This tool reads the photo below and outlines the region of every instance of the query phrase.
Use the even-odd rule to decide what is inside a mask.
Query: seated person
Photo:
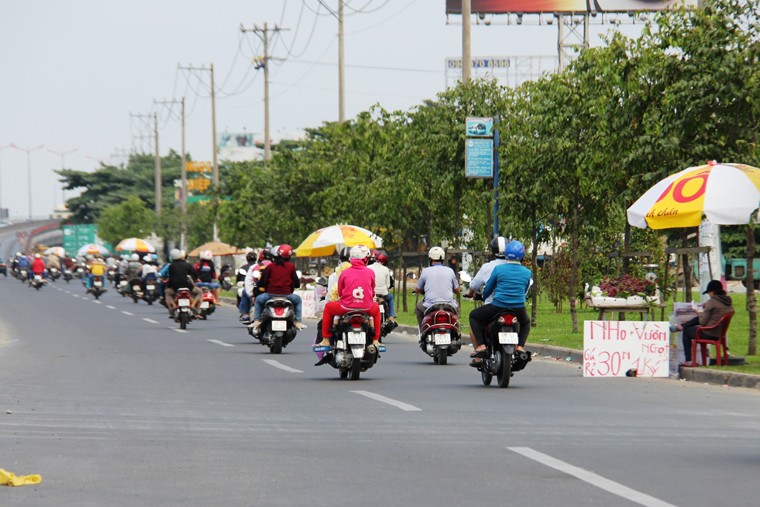
[[[704,294],[708,294],[710,298],[704,305],[702,310],[698,311],[698,315],[681,325],[676,325],[675,329],[682,332],[682,340],[684,349],[685,361],[681,366],[695,366],[692,356],[692,342],[696,335],[697,327],[700,326],[708,327],[716,325],[725,314],[734,310],[731,297],[727,295],[720,281],[718,280],[711,280],[708,284]],[[718,340],[722,330],[717,329],[699,333],[702,338]]]

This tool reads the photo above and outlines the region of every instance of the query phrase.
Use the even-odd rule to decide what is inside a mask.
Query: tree
[[[155,213],[147,208],[144,201],[136,196],[130,196],[120,204],[110,206],[103,209],[97,221],[98,235],[106,241],[115,245],[123,239],[133,237],[142,238],[148,236],[155,228]]]

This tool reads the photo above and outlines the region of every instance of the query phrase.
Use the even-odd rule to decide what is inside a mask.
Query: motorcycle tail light
[[[274,307],[274,313],[277,317],[281,317],[285,315],[285,308],[283,307]]]
[[[359,316],[353,316],[350,321],[350,325],[353,327],[360,327],[363,325],[364,321],[363,317]]]
[[[448,314],[444,312],[437,312],[435,316],[434,321],[436,324],[442,324],[449,323],[450,319]]]
[[[516,320],[516,316],[507,314],[508,315],[503,315],[499,317],[498,322],[503,325],[511,325],[515,324]]]

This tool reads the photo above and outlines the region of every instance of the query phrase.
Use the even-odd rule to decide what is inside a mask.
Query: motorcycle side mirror
[[[468,273],[464,271],[460,271],[459,274],[461,280],[466,283],[470,283],[472,281],[472,277]]]

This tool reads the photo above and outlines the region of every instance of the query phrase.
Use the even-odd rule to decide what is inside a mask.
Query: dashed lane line
[[[107,305],[106,307],[110,309],[115,309],[117,308],[111,305]]]
[[[129,316],[134,316],[134,314],[130,312],[126,311],[121,311],[121,313],[122,313]]]
[[[295,373],[303,373],[303,371],[298,369],[292,368],[279,362],[275,360],[269,359],[264,359],[263,361],[271,366],[288,372]]]
[[[143,320],[150,323],[155,324],[159,324],[159,322],[149,318],[144,318],[141,320]]]
[[[394,406],[402,410],[407,411],[422,411],[422,409],[413,405],[390,398],[374,393],[367,391],[359,390],[352,391],[350,392],[357,394]]]
[[[565,473],[606,491],[644,506],[651,507],[675,507],[674,505],[663,501],[633,489],[584,469],[574,466],[528,447],[507,447],[507,449],[554,469]]]
[[[228,347],[234,347],[234,345],[218,340],[212,339],[208,339],[207,341],[223,346]]]

